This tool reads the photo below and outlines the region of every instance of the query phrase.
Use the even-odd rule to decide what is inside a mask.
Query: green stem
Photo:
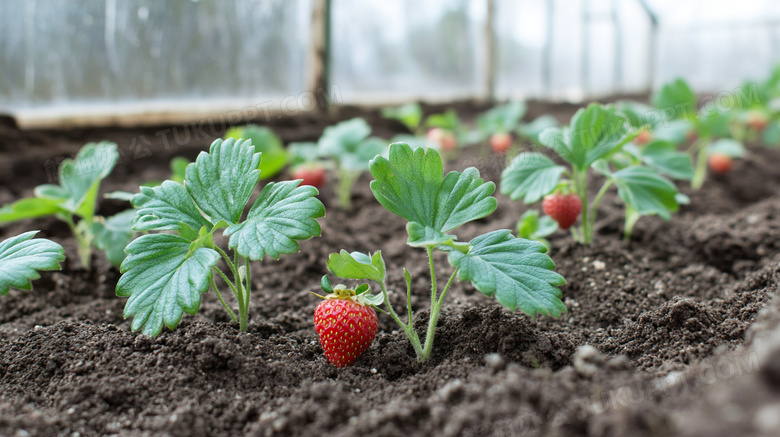
[[[624,228],[624,242],[626,245],[630,244],[631,238],[632,233],[635,225],[641,216],[638,212],[634,210],[630,206],[626,205],[626,216]]]
[[[237,320],[235,313],[232,310],[226,303],[220,293],[212,275],[210,278],[210,282],[211,286],[214,290],[220,302],[229,314],[233,322],[236,322]]]
[[[338,173],[337,198],[339,207],[345,210],[349,210],[351,207],[352,188],[360,173],[346,170],[339,168]]]
[[[214,269],[229,286],[233,292],[239,307],[239,322],[241,331],[246,331],[247,325],[247,301],[244,295],[242,282],[236,264],[232,262],[226,253],[222,249],[215,245],[215,249],[223,256],[223,258],[230,268],[235,282],[230,281],[226,275],[219,269],[215,267]]]
[[[233,276],[236,282],[236,286],[239,292],[236,296],[239,301],[239,319],[240,331],[247,332],[248,322],[249,291],[250,290],[244,290],[244,286],[240,274],[239,256],[237,252],[234,253],[233,270]]]
[[[590,228],[589,211],[587,196],[587,175],[586,170],[581,170],[577,168],[573,168],[573,180],[575,192],[580,198],[582,205],[582,231],[579,242],[583,244],[590,244],[592,240],[592,229]]]
[[[81,265],[89,271],[91,268],[91,259],[92,251],[91,253],[92,235],[86,230],[80,230],[73,220],[72,215],[63,215],[61,217],[69,226],[77,242],[77,251]]]
[[[435,331],[440,314],[440,312],[444,298],[451,284],[456,276],[458,269],[455,269],[449,279],[444,289],[438,299],[439,300],[434,299],[431,304],[431,311],[428,328],[422,354],[418,354],[418,361],[423,362],[430,358],[431,353],[434,341]]]
[[[696,166],[694,176],[691,183],[691,188],[694,190],[699,190],[703,185],[704,181],[706,177],[707,169],[707,154],[705,150],[699,150],[696,161]]]
[[[589,214],[590,221],[589,225],[590,235],[591,240],[588,242],[592,241],[592,237],[595,227],[595,223],[597,215],[598,208],[601,201],[603,197],[612,184],[613,183],[611,179],[607,179],[604,183],[594,199],[590,207],[590,216]]]
[[[420,357],[422,353],[422,348],[418,336],[413,327],[413,319],[409,318],[408,325],[402,322],[393,308],[390,302],[385,281],[382,281],[381,286],[385,304],[387,307],[390,315],[403,330],[409,339],[413,346],[417,356]]]
[[[431,279],[431,311],[433,311],[433,307],[436,301],[437,297],[437,289],[436,278],[433,259],[433,246],[427,246],[427,252],[430,269]]]
[[[247,258],[243,258],[245,267],[246,275],[246,298],[247,308],[249,307],[251,288],[251,271],[250,260]]]

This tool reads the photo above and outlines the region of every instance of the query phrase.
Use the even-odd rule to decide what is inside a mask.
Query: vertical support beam
[[[544,97],[548,99],[552,99],[552,51],[554,34],[553,25],[553,19],[555,7],[554,0],[546,0],[546,22],[547,26],[543,57],[542,72],[542,77],[544,89],[544,95],[538,97]]]
[[[659,21],[657,15],[646,0],[639,0],[641,4],[648,16],[651,22],[651,31],[648,50],[649,54],[648,57],[649,69],[648,93],[652,93],[658,80],[657,74],[658,66],[658,55]]]
[[[485,56],[485,86],[486,100],[491,103],[494,103],[496,98],[495,89],[495,84],[497,67],[496,62],[496,38],[494,28],[495,6],[495,0],[486,0],[487,8],[485,34],[486,39]]]
[[[311,33],[311,37],[309,49],[309,68],[307,82],[307,89],[316,96],[324,95],[331,96],[330,84],[331,28],[331,0],[312,0]],[[325,101],[321,101],[318,105],[319,111],[324,112],[329,111],[330,107]]]
[[[590,0],[583,0],[583,13],[582,17],[583,23],[582,49],[581,64],[581,88],[583,97],[587,99],[590,94],[590,69],[590,21],[591,17],[590,10]]]
[[[625,89],[625,85],[623,75],[623,39],[619,8],[621,7],[622,3],[617,0],[612,0],[611,6],[612,12],[612,19],[615,33],[614,46],[615,53],[614,58],[614,82],[618,93],[622,93]]]

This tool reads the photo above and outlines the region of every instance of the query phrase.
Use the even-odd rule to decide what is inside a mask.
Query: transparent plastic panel
[[[496,21],[497,61],[497,95],[500,99],[511,98],[546,98],[572,100],[618,93],[647,91],[649,84],[649,71],[650,20],[638,1],[614,0],[497,0]]]
[[[209,101],[219,99],[248,101],[300,93],[305,90],[311,4],[307,1],[263,0],[173,0],[164,2],[152,0],[3,0],[0,5],[0,110],[13,111],[20,108],[52,105],[142,103]]]
[[[738,2],[727,0],[693,0],[682,2],[675,0],[647,0],[653,11],[657,13],[660,23],[656,66],[657,70],[653,82],[655,88],[676,77],[682,77],[689,81],[695,90],[701,92],[731,91],[745,80],[766,78],[780,57],[780,41],[778,37],[778,23],[780,19],[780,2],[773,0],[742,0]]]
[[[486,0],[332,0],[331,65],[331,82],[336,83],[345,102],[385,103],[414,99],[444,100],[480,96],[485,93],[485,21],[487,5]]]

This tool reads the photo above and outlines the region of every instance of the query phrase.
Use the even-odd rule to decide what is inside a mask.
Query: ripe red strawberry
[[[490,142],[492,150],[496,153],[500,154],[504,154],[511,147],[513,140],[512,136],[507,133],[494,133],[490,138]]]
[[[636,144],[641,145],[648,144],[652,139],[652,134],[646,129],[641,132],[637,136],[634,141]]]
[[[325,182],[326,173],[324,168],[320,164],[314,163],[309,163],[307,164],[302,164],[294,168],[292,175],[293,179],[302,179],[301,185],[309,185],[321,189]]]
[[[378,328],[378,320],[375,310],[371,307],[353,300],[354,294],[351,290],[337,290],[338,292],[347,291],[352,292],[352,296],[342,294],[338,296],[334,294],[330,295],[316,307],[314,315],[315,329],[318,334],[327,359],[337,367],[343,367],[352,364],[372,343]]]
[[[566,194],[554,193],[544,197],[542,206],[544,212],[555,220],[561,229],[566,230],[572,226],[576,221],[582,209],[581,199],[575,194]]]
[[[732,166],[732,159],[730,156],[720,153],[715,152],[711,154],[708,158],[708,163],[711,169],[716,173],[723,174],[727,173],[731,170]]]

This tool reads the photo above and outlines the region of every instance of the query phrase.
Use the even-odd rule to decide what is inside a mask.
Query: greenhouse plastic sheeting
[[[84,107],[139,104],[148,107],[180,109],[220,100],[236,104],[257,104],[263,100],[302,92],[305,88],[311,5],[309,1],[265,0],[200,1],[182,0],[161,1],[149,0],[2,0],[0,7],[0,111],[15,111],[45,107],[67,107],[75,104]]]
[[[332,0],[332,40],[331,81],[337,84],[345,101],[356,102],[383,102],[422,98],[432,100],[444,100],[484,95],[485,89],[484,47],[486,38],[485,21],[487,8],[485,0],[404,0],[390,1]]]
[[[329,98],[334,102],[388,104],[410,100],[449,101],[457,99],[489,97],[492,87],[495,99],[536,98],[573,101],[615,94],[646,92],[675,77],[685,77],[698,92],[727,90],[750,78],[763,78],[780,58],[780,0],[424,0],[331,0],[329,74],[324,77],[332,88]],[[317,82],[312,62],[312,19],[315,0],[0,0],[0,112],[57,116],[106,114],[225,111],[250,106],[282,107],[286,98],[303,96]],[[492,32],[488,32],[489,6],[493,7]]]

